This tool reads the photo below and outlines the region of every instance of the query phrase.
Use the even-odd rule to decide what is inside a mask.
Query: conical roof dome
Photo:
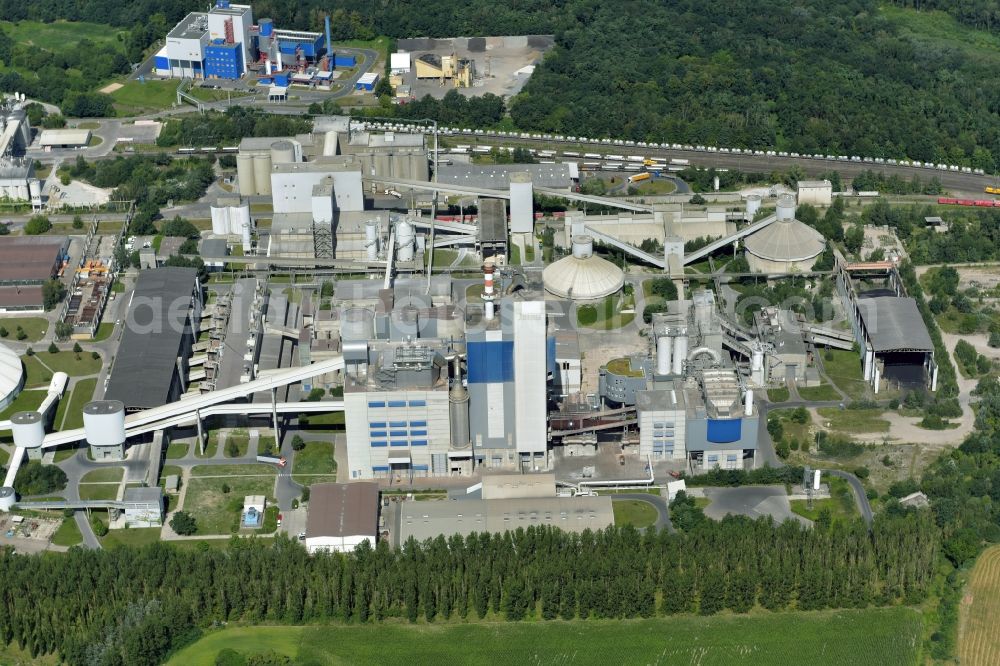
[[[546,291],[556,296],[580,300],[596,300],[616,292],[621,289],[624,283],[624,272],[612,263],[592,253],[592,239],[588,236],[578,236],[573,238],[573,254],[563,258],[545,268],[543,272],[543,281]]]
[[[824,238],[818,231],[795,219],[779,219],[760,231],[745,238],[745,248],[752,254],[763,259],[782,262],[804,261],[817,256],[824,250],[826,242]]]

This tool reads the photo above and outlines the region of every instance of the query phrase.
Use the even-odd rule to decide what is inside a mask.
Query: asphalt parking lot
[[[712,501],[704,510],[706,516],[718,521],[727,515],[744,515],[754,519],[767,515],[772,516],[776,522],[783,522],[790,518],[809,525],[809,521],[791,512],[789,500],[784,488],[780,486],[747,486],[734,488],[705,488],[705,497]]]

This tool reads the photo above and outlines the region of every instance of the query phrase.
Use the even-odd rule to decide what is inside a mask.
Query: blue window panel
[[[428,469],[428,465],[413,465],[412,468],[415,471],[427,471]]]
[[[387,472],[389,471],[389,467],[387,466],[373,466],[372,469],[375,472]]]
[[[371,429],[372,428],[385,428],[386,426],[386,422],[372,422],[369,424]]]
[[[370,433],[370,437],[386,437],[388,433],[384,430],[371,430]]]
[[[372,448],[373,447],[385,447],[388,445],[387,444],[386,440],[371,440],[370,444]]]
[[[709,455],[708,457],[708,461],[710,464],[719,462],[718,461],[718,455]]]
[[[707,423],[707,441],[714,443],[728,443],[740,440],[741,436],[741,419],[709,419]]]
[[[412,407],[423,407],[427,404],[425,400],[412,400],[410,401],[409,402],[409,406]]]
[[[390,432],[390,436],[393,437],[406,437],[407,435],[407,431],[405,430],[391,430]]]
[[[410,421],[409,424],[412,427],[423,427],[427,426],[427,421],[421,420],[419,421]]]
[[[491,341],[487,342],[467,342],[467,353],[469,373],[468,378],[469,383],[499,383],[513,381],[514,377],[513,366],[513,341]]]
[[[727,457],[727,462],[736,462],[737,458],[737,456],[733,454],[728,454]]]
[[[411,446],[427,446],[429,441],[425,440],[411,440]]]
[[[548,337],[546,341],[547,371],[554,375],[558,375],[559,370],[556,358],[556,337]]]
[[[406,421],[391,421],[393,422],[389,422],[389,427],[392,428],[397,428],[404,427],[408,426]]]
[[[391,408],[406,407],[406,401],[389,401],[387,406]]]
[[[407,440],[390,440],[390,443],[392,447],[403,447],[408,446],[408,444]]]
[[[427,430],[411,430],[410,432],[410,436],[426,436],[427,434]]]
[[[384,408],[387,404],[383,401],[369,401],[368,403],[368,407],[371,408]]]

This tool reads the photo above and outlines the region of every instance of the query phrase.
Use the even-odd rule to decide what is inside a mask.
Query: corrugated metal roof
[[[569,165],[563,163],[553,164],[480,165],[466,164],[440,165],[438,169],[438,182],[442,183],[503,190],[509,187],[511,173],[524,172],[531,174],[531,183],[536,187],[563,189],[569,188],[572,183]]]
[[[745,247],[752,254],[763,259],[775,261],[801,261],[818,256],[825,248],[826,242],[824,238],[818,231],[795,219],[779,220],[746,238]]]
[[[40,142],[40,146],[61,146],[65,145],[84,146],[89,143],[91,136],[91,131],[84,129],[47,129],[42,131]]]
[[[378,496],[378,484],[369,482],[348,483],[350,484],[331,483],[315,484],[310,487],[310,497],[306,527],[307,538],[373,535],[377,533]]]
[[[906,297],[880,296],[868,298],[860,297],[857,301],[863,323],[875,352],[912,351],[933,352],[933,344],[914,299]]]

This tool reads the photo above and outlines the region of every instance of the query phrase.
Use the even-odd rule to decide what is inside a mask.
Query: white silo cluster
[[[378,219],[375,220],[368,220],[365,225],[365,246],[366,256],[369,261],[373,261],[377,259],[379,254],[381,241],[380,227],[380,223]]]
[[[45,435],[44,422],[41,414],[36,411],[21,411],[11,416],[11,429],[15,446],[25,448],[29,459],[40,460],[42,456],[42,446]]]
[[[396,260],[405,262],[412,261],[414,257],[415,237],[414,226],[405,220],[399,220],[395,226],[395,240]]]
[[[253,224],[250,214],[249,200],[234,198],[220,198],[211,208],[212,233],[219,236],[236,236],[240,237],[245,247],[250,245]]]
[[[687,358],[688,350],[688,332],[685,327],[663,328],[656,336],[656,374],[660,376],[672,375],[679,376],[684,373],[684,363]]]
[[[757,194],[751,194],[746,197],[745,206],[746,204],[746,211],[745,216],[747,220],[753,220],[754,218],[761,208],[762,202],[762,197]]]
[[[83,413],[84,428],[86,439],[91,448],[92,455],[95,460],[119,460],[124,458],[124,444],[126,440],[125,423],[125,405],[119,400],[101,400],[91,402],[84,406]]]

